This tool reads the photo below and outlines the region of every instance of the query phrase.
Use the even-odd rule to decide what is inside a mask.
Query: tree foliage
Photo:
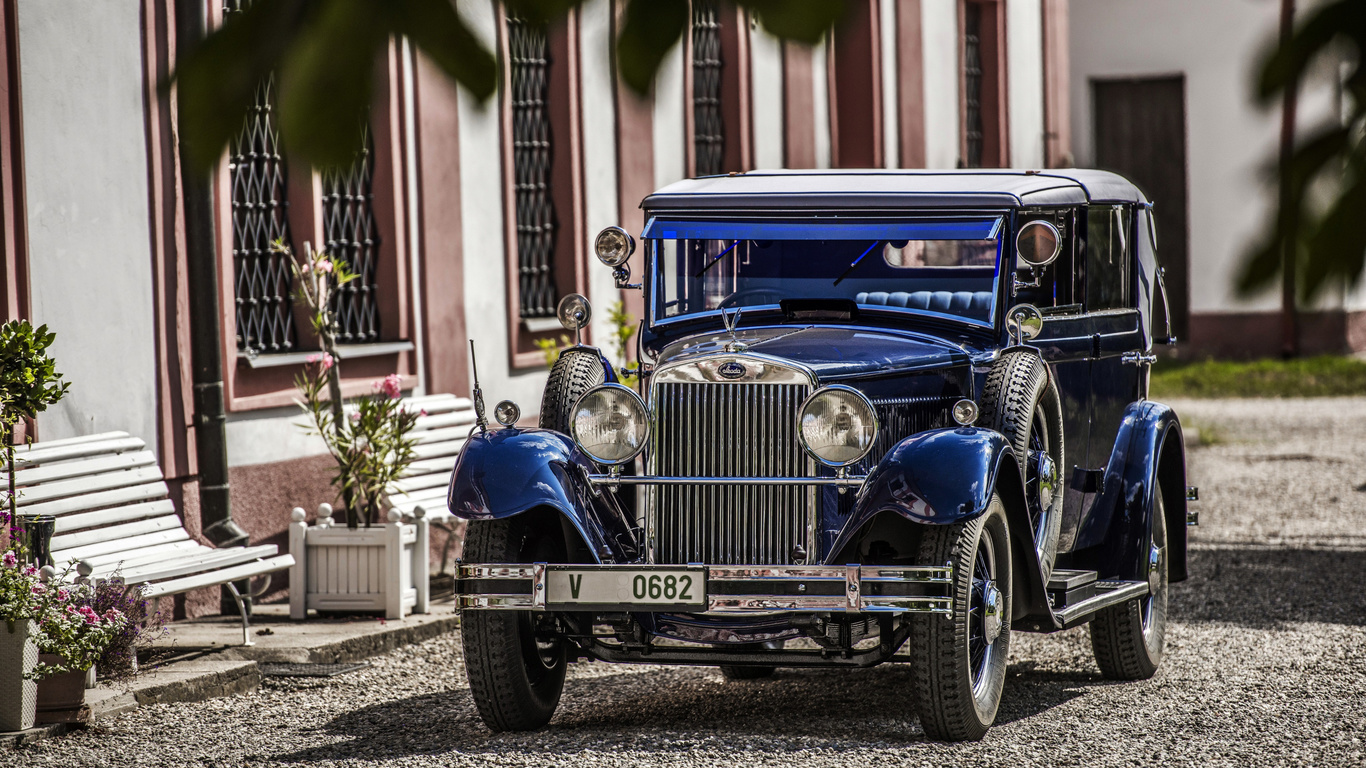
[[[1319,127],[1298,140],[1288,164],[1277,169],[1276,178],[1282,192],[1275,216],[1243,264],[1237,287],[1245,295],[1267,288],[1282,272],[1282,255],[1288,243],[1294,249],[1292,262],[1301,298],[1310,299],[1330,285],[1356,285],[1366,266],[1366,227],[1361,222],[1366,209],[1366,57],[1366,4],[1358,0],[1331,0],[1314,8],[1297,28],[1265,57],[1256,85],[1257,96],[1268,107],[1303,80],[1325,56],[1349,61],[1343,87],[1348,100],[1342,121]]]
[[[181,141],[190,162],[208,169],[241,130],[260,83],[273,72],[279,84],[277,107],[281,140],[291,153],[320,167],[348,167],[360,140],[356,128],[365,118],[373,97],[375,66],[393,37],[404,36],[442,71],[480,100],[486,100],[496,91],[498,72],[495,56],[458,13],[452,0],[256,0],[245,11],[234,13],[182,58],[174,75],[183,131]],[[663,59],[684,35],[689,17],[688,0],[627,0],[615,52],[621,79],[638,93],[646,94]],[[844,14],[845,0],[737,0],[777,37],[814,45]],[[506,0],[507,12],[535,21],[557,24],[583,0]]]

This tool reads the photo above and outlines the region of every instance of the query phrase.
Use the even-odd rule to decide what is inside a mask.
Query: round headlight
[[[515,425],[520,418],[520,409],[518,405],[510,400],[504,400],[496,405],[494,411],[494,418],[501,425],[505,427],[511,427]]]
[[[594,245],[597,258],[604,264],[610,267],[617,267],[626,262],[633,253],[635,246],[634,240],[628,232],[620,227],[610,226],[601,231],[596,237]]]
[[[615,465],[631,461],[645,446],[649,436],[649,422],[647,410],[641,398],[632,390],[619,384],[608,383],[597,386],[585,393],[574,406],[570,421],[572,436],[580,449],[592,459],[602,464]]]
[[[832,385],[816,391],[802,405],[799,412],[799,436],[804,447],[817,460],[829,466],[842,467],[855,463],[866,456],[873,446],[878,428],[876,412],[870,401],[858,390],[842,385]]]

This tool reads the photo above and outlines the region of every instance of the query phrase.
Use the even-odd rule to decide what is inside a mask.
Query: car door
[[[1144,350],[1143,333],[1136,304],[1133,207],[1128,205],[1091,205],[1086,215],[1085,276],[1085,306],[1090,328],[1092,352],[1090,375],[1090,425],[1085,467],[1088,473],[1086,499],[1073,548],[1078,549],[1097,544],[1105,532],[1085,525],[1103,483],[1103,472],[1110,459],[1125,411],[1140,396],[1140,384],[1145,372],[1143,367],[1125,359],[1125,354]]]

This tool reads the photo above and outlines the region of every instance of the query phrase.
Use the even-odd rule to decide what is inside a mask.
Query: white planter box
[[[429,598],[429,524],[419,512],[411,523],[402,522],[397,512],[391,512],[391,520],[387,525],[353,529],[331,524],[330,507],[320,509],[320,525],[307,526],[302,508],[294,509],[289,530],[290,552],[296,563],[290,570],[290,613],[293,620],[305,619],[308,609],[328,611],[383,611],[386,619],[401,619],[409,613],[427,613]]]
[[[0,732],[25,730],[34,726],[37,695],[37,682],[23,678],[24,674],[31,671],[38,661],[39,652],[33,636],[32,620],[14,621],[13,632],[6,621],[0,621]]]

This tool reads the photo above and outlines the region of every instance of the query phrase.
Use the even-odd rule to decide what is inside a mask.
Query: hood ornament
[[[723,324],[731,339],[724,347],[726,352],[741,352],[747,349],[748,345],[741,341],[736,336],[736,331],[742,310],[742,307],[736,307],[733,313],[727,314],[724,308],[721,312]]]

